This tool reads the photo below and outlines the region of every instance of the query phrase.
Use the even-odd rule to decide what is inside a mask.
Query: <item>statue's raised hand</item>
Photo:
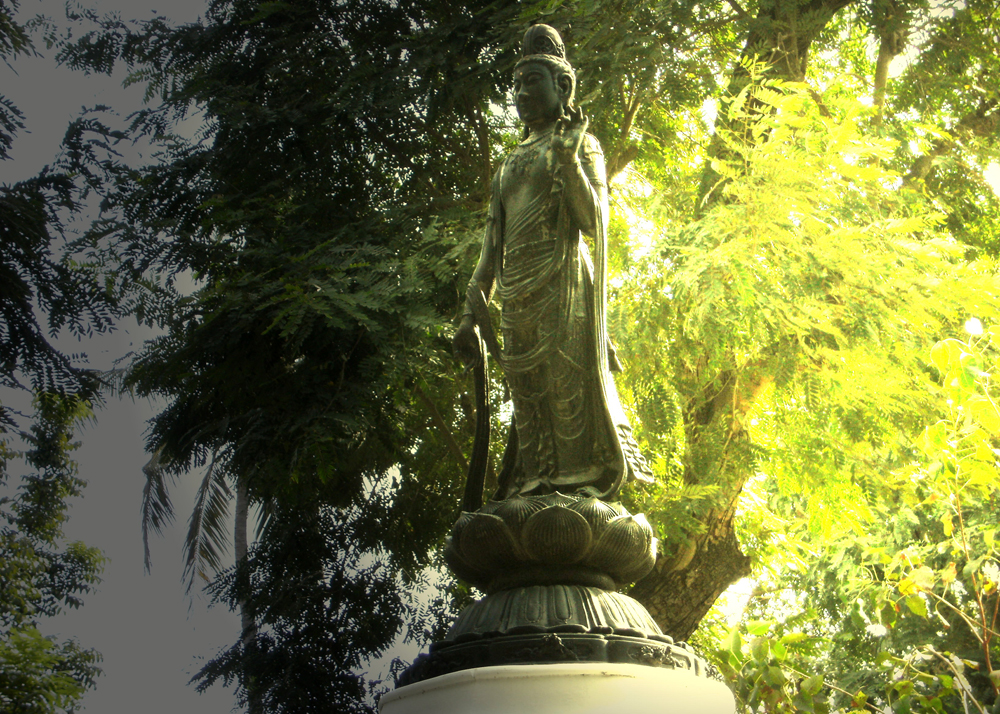
[[[552,134],[551,146],[557,160],[560,164],[567,164],[576,163],[579,150],[582,144],[589,123],[588,119],[583,113],[581,108],[571,109],[557,120]]]

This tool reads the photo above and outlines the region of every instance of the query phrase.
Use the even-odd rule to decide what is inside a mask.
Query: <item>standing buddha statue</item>
[[[653,479],[634,441],[610,371],[618,366],[606,330],[606,261],[608,202],[603,152],[596,138],[586,132],[589,120],[573,104],[576,81],[559,33],[547,25],[533,25],[524,36],[521,57],[514,70],[514,104],[526,130],[522,142],[504,159],[494,177],[488,220],[480,257],[470,283],[465,313],[454,338],[455,352],[470,365],[480,358],[477,327],[504,371],[513,404],[513,415],[495,500],[518,495],[581,492],[604,499],[612,499],[627,478]],[[500,327],[502,347],[493,335],[486,307],[495,296],[501,304]]]

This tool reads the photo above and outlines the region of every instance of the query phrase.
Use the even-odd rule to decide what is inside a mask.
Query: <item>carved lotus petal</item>
[[[583,516],[590,525],[593,533],[598,537],[604,531],[606,524],[615,518],[622,515],[620,506],[617,510],[607,503],[593,497],[574,502],[569,508]]]
[[[621,516],[611,521],[595,546],[593,554],[588,563],[611,574],[619,582],[628,582],[624,577],[639,569],[641,565],[651,558],[655,559],[652,529],[643,514],[632,516]]]
[[[522,541],[531,559],[538,562],[552,564],[569,564],[578,562],[588,553],[593,539],[590,525],[582,515],[561,505],[554,505],[539,511],[529,517],[522,530]]]
[[[485,572],[478,568],[472,563],[467,562],[459,553],[456,547],[455,540],[450,536],[446,538],[444,554],[445,561],[458,578],[474,584],[478,584],[484,581],[487,577]]]
[[[500,501],[489,501],[476,513],[462,512],[445,547],[445,559],[458,577],[482,588],[504,588],[521,578],[530,584],[533,578],[546,579],[550,566],[561,570],[559,576],[590,583],[603,578],[609,583],[598,587],[611,587],[612,582],[622,584],[638,580],[652,568],[655,561],[656,547],[651,528],[643,515],[632,516],[618,503],[608,503],[580,494],[569,496],[556,492],[551,494],[513,497]],[[565,570],[571,566],[580,570]]]
[[[477,568],[489,568],[517,562],[516,548],[513,536],[504,521],[496,515],[477,513],[463,529],[457,549],[465,561],[476,564]]]
[[[516,538],[520,535],[523,526],[530,516],[544,509],[545,505],[537,499],[529,499],[517,496],[501,501],[493,513],[504,520]]]
[[[606,505],[613,509],[617,516],[627,516],[631,514],[628,511],[621,503],[617,502],[607,502]]]
[[[651,547],[642,558],[628,563],[624,563],[620,573],[615,576],[618,583],[629,583],[637,581],[651,571],[655,564],[656,558],[656,539],[654,538],[651,543]]]
[[[577,498],[556,491],[542,496],[531,497],[531,500],[537,501],[545,506],[568,506],[578,501]]]
[[[450,536],[457,549],[462,533],[469,523],[476,517],[477,513],[471,512],[463,511],[452,527]]]
[[[497,510],[506,502],[502,500],[499,501],[490,499],[476,512],[486,514],[496,514]]]

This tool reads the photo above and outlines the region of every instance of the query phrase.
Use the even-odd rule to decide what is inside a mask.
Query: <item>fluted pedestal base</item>
[[[404,686],[384,695],[379,702],[379,714],[524,714],[529,711],[548,714],[685,714],[735,714],[735,705],[732,693],[723,683],[682,670],[635,665],[586,662],[581,663],[517,665],[485,667],[454,672]]]

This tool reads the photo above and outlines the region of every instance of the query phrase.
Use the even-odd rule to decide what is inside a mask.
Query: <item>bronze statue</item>
[[[526,127],[525,138],[505,159],[494,177],[488,224],[481,255],[468,289],[466,310],[454,339],[455,351],[476,373],[477,432],[462,511],[447,537],[443,557],[457,577],[485,592],[485,597],[464,608],[446,636],[399,675],[398,687],[478,667],[562,663],[607,663],[671,669],[699,678],[709,674],[704,661],[663,633],[641,604],[618,590],[646,575],[655,565],[657,542],[648,520],[611,501],[627,478],[651,479],[647,465],[637,449],[620,404],[609,365],[616,363],[605,328],[607,190],[601,146],[586,130],[589,121],[573,104],[575,78],[557,31],[544,24],[528,29],[514,74],[515,106]],[[486,386],[486,353],[502,365],[513,403],[513,417],[495,497],[482,503],[489,440]],[[494,334],[487,306],[495,292],[502,304],[500,323],[503,346]]]
[[[580,491],[606,500],[614,496],[628,477],[652,481],[647,464],[636,448],[610,372],[618,364],[606,332],[605,303],[608,202],[603,153],[595,137],[586,133],[588,119],[573,105],[576,79],[558,32],[547,25],[534,25],[524,35],[521,58],[514,69],[514,102],[526,129],[524,138],[503,162],[494,176],[488,222],[480,258],[470,283],[466,309],[453,341],[456,353],[470,366],[484,358],[477,327],[493,358],[501,363],[513,402],[513,419],[494,500],[515,496]],[[494,336],[486,309],[495,292],[502,304],[500,326],[502,349]],[[593,259],[584,237],[591,240]]]

